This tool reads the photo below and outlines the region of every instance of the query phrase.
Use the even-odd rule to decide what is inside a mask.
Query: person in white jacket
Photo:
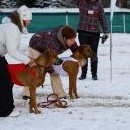
[[[8,64],[6,59],[5,58],[5,54],[9,53],[8,54],[15,59],[25,64],[29,64],[31,66],[35,65],[35,62],[32,60],[26,55],[19,50],[19,46],[21,41],[21,34],[27,32],[27,30],[26,28],[29,23],[30,25],[30,23],[32,19],[32,14],[28,7],[27,7],[23,5],[23,6],[12,12],[6,17],[5,16],[2,20],[2,24],[0,24],[0,117],[5,117],[10,115],[15,111],[13,111],[15,107],[14,104],[12,89],[13,89],[13,85],[11,82],[9,73],[6,66]]]

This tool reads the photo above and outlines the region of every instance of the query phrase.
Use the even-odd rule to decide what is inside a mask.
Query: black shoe
[[[25,100],[27,100],[31,98],[28,96],[23,96],[22,99]]]
[[[86,79],[86,76],[82,76],[82,74],[79,78],[79,80],[83,80]]]
[[[92,80],[98,80],[97,76],[92,76]]]

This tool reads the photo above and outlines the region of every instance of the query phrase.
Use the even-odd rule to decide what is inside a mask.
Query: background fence
[[[63,12],[59,13],[59,12],[54,13],[54,12],[49,13],[45,12],[47,13],[42,12],[44,13],[33,13],[33,18],[32,23],[29,27],[30,32],[35,32],[49,28],[61,25],[68,25],[72,26],[76,30],[79,19],[79,13],[77,12]],[[114,13],[113,22],[113,32],[116,33],[130,33],[130,12],[116,12]],[[106,12],[105,15],[109,28],[110,31],[110,12]],[[8,15],[9,12],[0,12],[0,21],[1,23],[1,19],[5,16]]]

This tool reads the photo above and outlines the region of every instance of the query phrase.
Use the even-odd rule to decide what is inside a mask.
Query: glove
[[[108,34],[105,34],[102,36],[101,43],[104,44],[108,37]]]
[[[55,61],[54,65],[59,65],[63,63],[63,60],[61,58],[57,58],[56,63]]]

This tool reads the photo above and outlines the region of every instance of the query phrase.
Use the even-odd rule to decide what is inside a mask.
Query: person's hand
[[[30,56],[27,57],[31,60],[34,60],[34,58]]]
[[[107,34],[106,32],[102,37],[101,43],[104,44],[107,39],[109,36],[108,32]]]
[[[36,65],[36,64],[34,60],[29,60],[31,61],[27,64],[31,67],[37,66]]]

